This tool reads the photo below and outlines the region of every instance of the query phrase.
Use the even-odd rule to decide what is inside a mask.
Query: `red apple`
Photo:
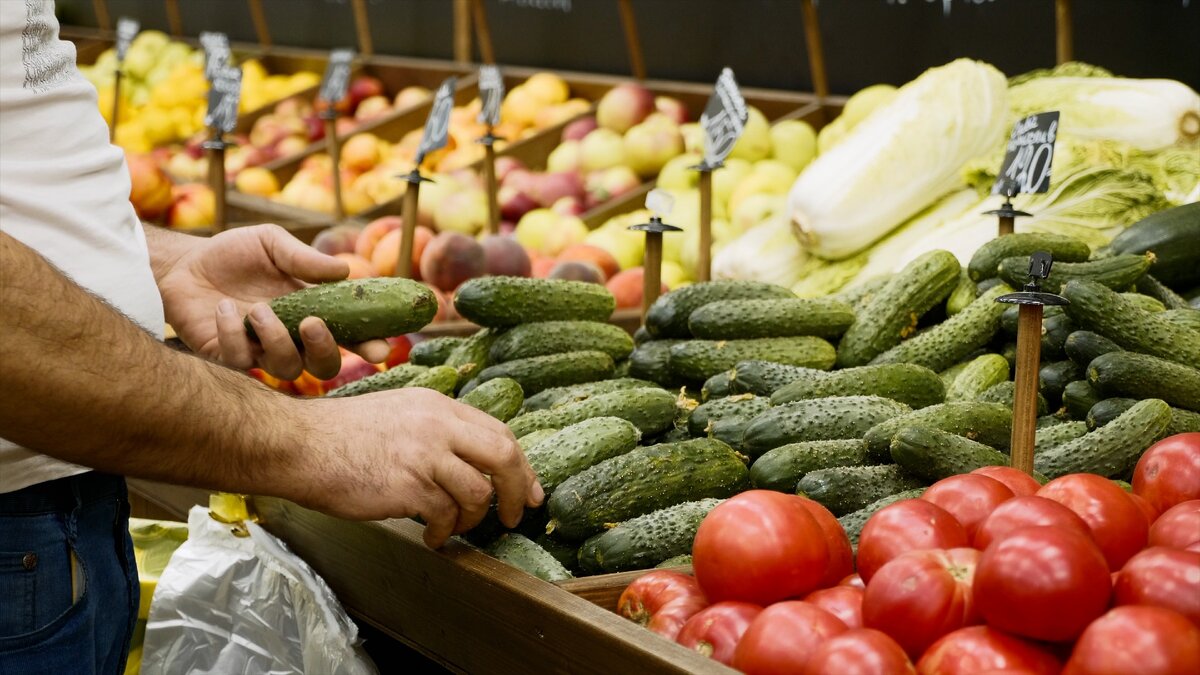
[[[527,191],[530,197],[541,206],[548,207],[564,197],[582,197],[584,190],[582,178],[577,172],[560,172],[556,173],[535,174]]]
[[[685,124],[688,120],[688,111],[686,107],[679,99],[668,96],[657,96],[654,100],[655,110],[669,118],[678,125]]]
[[[551,205],[551,210],[562,215],[579,216],[585,211],[583,202],[579,197],[571,195],[560,198]]]
[[[347,94],[350,100],[350,111],[355,111],[361,102],[373,96],[383,96],[385,93],[384,85],[379,79],[369,75],[360,75],[351,81],[347,91]]]
[[[579,141],[598,126],[596,116],[588,115],[575,120],[565,126],[561,138],[562,141],[573,140]]]
[[[515,224],[526,213],[538,207],[537,203],[523,192],[514,187],[506,185],[499,188],[497,192],[497,197],[503,219]]]
[[[624,83],[606,92],[597,105],[596,118],[600,127],[623,133],[646,118],[655,108],[654,95],[643,85],[635,83]]]
[[[496,158],[495,167],[497,181],[503,183],[510,172],[516,169],[524,169],[526,168],[523,162],[515,157],[507,156],[501,156]]]

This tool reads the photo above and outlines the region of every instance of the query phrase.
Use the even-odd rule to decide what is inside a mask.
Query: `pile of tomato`
[[[758,489],[722,502],[700,525],[693,547],[693,576],[667,570],[655,570],[636,579],[620,597],[618,611],[659,634],[751,675],[785,673],[820,675],[1011,673],[1094,675],[1195,675],[1200,672],[1200,433],[1173,435],[1150,448],[1137,464],[1130,493],[1113,481],[1091,474],[1070,474],[1041,485],[1025,473],[1006,467],[989,467],[934,483],[920,498],[900,501],[877,511],[863,527],[856,556],[839,521],[820,504],[799,496]]]

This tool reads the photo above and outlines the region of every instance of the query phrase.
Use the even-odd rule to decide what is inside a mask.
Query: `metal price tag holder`
[[[748,119],[748,108],[738,86],[732,69],[724,68],[716,81],[713,92],[700,119],[705,135],[705,154],[701,163],[690,168],[699,172],[700,224],[700,241],[696,275],[698,282],[711,280],[712,221],[712,172],[722,167],[725,160],[742,134]]]
[[[420,183],[433,181],[420,173],[420,167],[428,153],[444,147],[447,143],[449,119],[453,107],[457,78],[450,75],[437,89],[431,109],[426,121],[414,166],[411,172],[399,177],[409,183],[404,195],[402,206],[402,215],[403,221],[399,256],[396,269],[396,276],[412,278],[412,256],[414,235],[418,214]]]
[[[654,214],[648,223],[633,225],[627,229],[645,232],[645,245],[643,263],[643,274],[644,278],[642,312],[643,326],[650,307],[658,297],[661,289],[661,271],[663,247],[663,234],[669,232],[680,232],[682,228],[667,224],[662,220],[672,211],[674,199],[668,192],[655,188],[648,193],[645,204]]]
[[[495,142],[503,139],[494,134],[494,127],[499,124],[500,108],[505,92],[503,80],[499,68],[493,65],[481,65],[479,75],[479,86],[482,106],[477,121],[486,125],[486,133],[476,141],[485,147],[484,174],[488,197],[489,220],[488,227],[489,234],[499,234],[500,211],[498,204],[498,185],[495,168]]]

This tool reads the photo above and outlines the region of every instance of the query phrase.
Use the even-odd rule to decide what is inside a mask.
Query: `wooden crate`
[[[284,541],[323,577],[351,613],[452,670],[475,673],[552,672],[593,673],[689,673],[718,675],[735,671],[655,635],[609,611],[620,591],[637,573],[606,575],[551,585],[496,560],[469,545],[453,542],[436,552],[423,546],[420,526],[408,519],[353,523],[326,516],[279,499],[258,498],[254,501],[264,527]],[[131,495],[139,512],[184,516],[193,503],[207,503],[207,492],[131,479]]]

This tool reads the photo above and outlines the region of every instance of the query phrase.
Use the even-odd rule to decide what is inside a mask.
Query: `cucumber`
[[[819,440],[854,439],[861,438],[870,429],[882,422],[908,414],[911,409],[904,404],[877,396],[850,396],[804,400],[771,408],[757,416],[745,431],[741,450],[752,457],[757,457],[769,450],[791,443]]]
[[[406,385],[413,379],[427,371],[427,367],[408,364],[400,364],[387,370],[364,377],[331,390],[324,395],[330,398],[336,398],[352,396],[400,388]]]
[[[1108,424],[1082,437],[1057,446],[1035,456],[1035,469],[1052,479],[1071,473],[1094,473],[1107,477],[1120,476],[1132,468],[1145,450],[1161,437],[1171,421],[1171,409],[1165,402],[1157,399],[1150,399],[1139,402]]]
[[[1176,325],[1200,332],[1200,310],[1192,309],[1173,309],[1161,313],[1162,318],[1166,319]]]
[[[970,402],[951,402],[928,407],[882,422],[868,430],[864,437],[868,450],[868,460],[875,462],[890,461],[890,445],[895,434],[904,426],[924,426],[938,429],[959,435],[1002,450],[1008,450],[1010,441],[1012,420],[1011,409],[1001,404],[974,401]]]
[[[1042,280],[1041,287],[1044,292],[1059,293],[1064,285],[1071,280],[1087,280],[1101,284],[1111,289],[1123,290],[1132,285],[1148,271],[1153,260],[1151,255],[1117,255],[1111,257],[1076,263],[1054,262],[1048,278]],[[1005,282],[1015,287],[1020,287],[1029,280],[1029,256],[1004,259],[999,265],[998,274]]]
[[[1133,352],[1121,351],[1102,355],[1093,360],[1087,369],[1088,381],[1100,391],[1106,395],[1120,394],[1139,399],[1154,398],[1162,399],[1168,404],[1195,411],[1200,411],[1200,371],[1175,362],[1149,355]]]
[[[597,351],[580,351],[525,358],[489,366],[479,373],[478,378],[482,382],[501,377],[510,378],[517,381],[526,393],[535,394],[547,389],[607,379],[612,376],[614,365],[612,358],[607,354]]]
[[[742,448],[745,435],[745,431],[757,416],[747,414],[745,415],[733,415],[712,421],[705,431],[706,436],[726,443],[736,449]]]
[[[706,380],[701,389],[702,400],[706,401],[728,396],[733,394],[732,385],[734,370],[731,370],[716,374]]]
[[[1000,318],[1006,305],[995,303],[996,298],[1012,291],[1008,286],[1001,284],[988,290],[962,311],[940,324],[876,356],[870,363],[913,363],[937,371],[943,370],[966,358],[970,353],[988,344],[999,328]]]
[[[1136,284],[1137,291],[1157,300],[1168,310],[1175,309],[1191,309],[1185,299],[1164,284],[1151,274],[1145,274]]]
[[[1071,237],[1046,233],[1016,233],[990,240],[978,249],[972,257],[967,267],[970,278],[977,282],[997,276],[997,270],[1003,260],[1019,256],[1029,256],[1036,252],[1046,252],[1051,254],[1055,263],[1082,263],[1090,258],[1090,249],[1086,243]],[[1026,278],[1017,283],[1024,286]],[[1023,272],[1028,275],[1028,264]]]
[[[584,400],[598,394],[637,388],[655,387],[655,383],[634,378],[620,378],[546,389],[525,399],[522,413],[551,408],[566,403]]]
[[[1162,312],[1167,309],[1161,302],[1147,295],[1134,292],[1124,292],[1119,294],[1131,305],[1146,312]]]
[[[1192,411],[1176,408],[1172,408],[1172,412],[1171,421],[1163,435],[1165,437],[1183,433],[1187,433],[1200,432],[1200,414]]]
[[[860,439],[812,441],[788,444],[772,449],[755,460],[750,468],[750,481],[755,488],[792,493],[801,477],[812,471],[839,466],[852,466],[863,465],[866,460],[866,444]]]
[[[1138,399],[1124,398],[1108,398],[1097,403],[1089,410],[1086,420],[1086,427],[1090,430],[1094,430],[1114,420],[1120,415],[1137,403]]]
[[[646,331],[656,338],[686,338],[691,336],[688,324],[691,314],[704,305],[723,300],[749,299],[794,298],[794,294],[787,288],[756,281],[730,280],[719,280],[697,283],[677,289],[659,297],[648,310],[645,322]]]
[[[692,565],[693,557],[690,552],[682,555],[678,555],[667,559],[655,566],[656,569],[667,569]]]
[[[800,479],[796,487],[796,493],[814,500],[826,507],[837,517],[851,513],[888,496],[922,487],[924,483],[918,478],[909,474],[896,465],[834,467],[810,472]]]
[[[882,498],[873,502],[862,508],[839,517],[838,520],[850,540],[852,546],[857,547],[862,530],[868,520],[875,513],[885,507],[900,501],[919,498],[925,491],[925,487],[921,487],[896,493]]]
[[[895,276],[889,273],[874,277],[851,288],[843,289],[828,297],[846,303],[854,308],[857,313],[878,293],[889,285]]]
[[[294,342],[301,345],[299,325],[305,317],[314,316],[321,318],[338,344],[353,344],[369,340],[398,336],[417,331],[429,324],[437,313],[438,303],[432,291],[421,283],[401,278],[378,277],[332,282],[301,289],[273,299],[268,305],[288,330]],[[246,332],[251,338],[258,339],[248,317],[243,321]]]
[[[1064,312],[1057,312],[1052,315],[1043,318],[1042,327],[1041,350],[1041,358],[1051,360],[1060,360],[1065,358],[1065,343],[1070,334],[1078,328],[1069,315]]]
[[[1002,345],[1000,353],[1009,363],[1011,368],[1015,369],[1016,365],[1016,346],[1015,342],[1008,342]]]
[[[953,384],[946,390],[945,401],[968,401],[975,400],[985,391],[992,386],[1008,380],[1010,372],[1009,364],[1003,357],[997,354],[985,354],[969,362],[954,380]]]
[[[454,305],[460,315],[477,324],[488,327],[505,327],[519,324],[549,321],[607,321],[615,309],[615,299],[603,285],[576,281],[500,276],[486,276],[468,280],[459,287],[454,296]]]
[[[826,370],[833,366],[836,356],[835,348],[828,342],[820,338],[807,336],[784,338],[765,338],[722,341],[692,340],[678,343],[670,348],[670,371],[676,376],[686,381],[703,382],[714,375],[732,368],[742,361],[762,360],[796,366]]]
[[[1144,312],[1130,305],[1120,295],[1097,283],[1077,280],[1068,283],[1062,293],[1070,302],[1067,311],[1080,327],[1099,333],[1126,349],[1164,358],[1195,368],[1200,368],[1200,333],[1175,324],[1158,313]]]
[[[654,339],[643,325],[638,327],[632,336],[635,346],[639,346]]]
[[[932,371],[923,367],[910,364],[888,364],[876,366],[865,366],[828,372],[816,371],[776,390],[771,396],[771,404],[779,405],[800,400],[837,396],[868,395],[885,397],[905,404],[912,408],[919,408],[943,402],[944,398],[944,386],[940,377]]]
[[[549,498],[548,505],[551,518],[548,530],[567,540],[583,539],[604,530],[607,523],[617,523],[660,509],[687,501],[731,496],[745,487],[748,471],[742,457],[726,444],[712,439],[695,440],[644,447],[599,463],[567,479]]]
[[[579,569],[578,553],[579,547],[575,544],[563,542],[542,531],[532,540],[545,550],[569,571],[575,574]]]
[[[412,347],[409,353],[409,362],[416,365],[429,366],[444,365],[452,351],[466,339],[461,337],[445,336],[423,340]]]
[[[997,384],[986,390],[978,396],[977,400],[983,402],[1000,403],[1012,409],[1014,401],[1016,384],[1012,381],[1005,381]],[[1049,410],[1048,400],[1039,392],[1037,396],[1037,412],[1039,416],[1048,414]]]
[[[723,500],[717,499],[703,499],[678,504],[636,517],[618,524],[604,532],[587,539],[579,549],[578,557],[580,568],[589,574],[618,572],[651,568],[670,558],[690,553],[697,529],[706,515]]]
[[[509,378],[498,378],[484,382],[467,394],[461,397],[460,401],[484,412],[502,421],[508,421],[521,409],[524,398],[523,390],[518,382]]]
[[[837,362],[841,367],[862,366],[899,344],[915,331],[920,317],[947,297],[957,284],[961,267],[953,254],[942,250],[935,250],[918,257],[903,268],[886,287],[874,295],[842,338],[837,348]]]
[[[517,440],[519,445],[524,452],[538,443],[558,432],[560,428],[546,428],[534,431],[519,437]]]
[[[615,363],[613,377],[616,378],[629,378],[630,361],[627,357]]]
[[[1037,429],[1035,436],[1035,453],[1041,453],[1062,444],[1084,436],[1088,430],[1088,425],[1081,421],[1072,421]]]
[[[974,359],[969,359],[958,363],[950,367],[939,372],[939,376],[943,382],[944,388],[948,391],[956,379]]]
[[[535,411],[517,416],[508,421],[509,429],[519,438],[536,430],[551,428],[559,429],[595,417],[618,417],[631,422],[646,436],[662,432],[670,427],[676,415],[676,397],[666,390],[654,388],[642,388],[598,394],[582,401],[567,403],[552,409]]]
[[[1200,203],[1193,202],[1147,216],[1117,235],[1108,247],[1116,254],[1139,254],[1149,252],[1155,255],[1154,276],[1169,287],[1180,290],[1200,285],[1200,266],[1196,265],[1200,257]]]
[[[934,482],[953,475],[967,473],[985,466],[1007,466],[1010,460],[1006,455],[991,447],[952,433],[928,427],[909,426],[901,428],[894,436],[890,448],[891,457],[896,464],[910,474],[930,482]]]
[[[614,362],[628,357],[634,348],[632,337],[622,328],[612,324],[582,321],[548,321],[537,323],[528,323],[515,326],[493,342],[489,354],[491,363],[501,363],[519,359],[578,351],[599,351],[607,354]]]
[[[1103,399],[1102,394],[1086,380],[1079,380],[1067,384],[1062,393],[1062,407],[1073,420],[1084,420],[1091,407]]]
[[[533,541],[523,535],[514,533],[507,533],[502,535],[486,549],[488,553],[499,560],[524,571],[544,581],[555,582],[573,578],[572,574],[551,554]]]
[[[965,268],[960,272],[959,281],[948,297],[946,302],[945,311],[947,316],[952,316],[958,313],[978,297],[978,285],[970,279]]]
[[[828,338],[840,337],[855,320],[855,314],[851,305],[826,298],[813,299],[779,298],[754,300],[726,300],[709,303],[693,311],[688,322],[689,330],[695,337],[707,339],[738,339],[803,336],[807,335]]]
[[[496,340],[500,332],[489,328],[484,328],[468,337],[451,351],[444,364],[459,369],[459,381],[460,387],[476,377],[483,370],[489,365],[489,353],[491,344]]]
[[[596,417],[568,426],[544,439],[526,450],[526,457],[536,474],[545,493],[550,495],[564,480],[604,460],[627,453],[636,447],[641,437],[638,428],[628,421],[613,417]]]
[[[1098,356],[1115,351],[1122,351],[1121,347],[1109,339],[1090,331],[1076,330],[1069,335],[1064,345],[1064,350],[1067,356],[1077,365],[1081,368],[1085,368]]]
[[[1071,421],[1065,417],[1060,417],[1057,413],[1052,413],[1047,415],[1038,417],[1035,425],[1037,429],[1043,429],[1068,423]]]
[[[1040,368],[1038,389],[1051,405],[1056,405],[1061,402],[1064,389],[1071,382],[1081,379],[1084,375],[1083,369],[1071,359],[1046,363]]]
[[[761,396],[770,396],[778,389],[797,380],[822,376],[828,374],[821,370],[766,361],[744,361],[739,363],[730,371],[729,391],[735,393],[751,393]]]
[[[630,364],[629,373],[630,377],[648,380],[663,386],[672,386],[676,379],[670,368],[670,350],[674,345],[683,343],[683,340],[655,340],[637,346],[629,358]]]
[[[459,372],[454,368],[445,365],[432,367],[415,377],[402,387],[407,388],[428,388],[448,396],[453,395],[459,378]]]
[[[698,406],[692,413],[688,421],[688,431],[694,436],[701,436],[707,433],[710,423],[730,416],[755,416],[768,408],[771,403],[768,398],[756,396],[752,394],[740,394],[732,396],[710,400]]]

